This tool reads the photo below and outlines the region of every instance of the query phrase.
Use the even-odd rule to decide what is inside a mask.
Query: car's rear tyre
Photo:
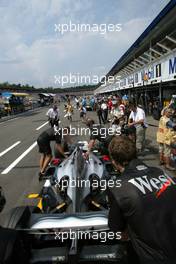
[[[32,213],[40,213],[41,211],[38,207],[34,206],[20,206],[12,209],[5,215],[4,214],[3,227],[4,227],[12,229],[16,229],[18,226],[21,227],[25,226],[25,223],[27,223]]]

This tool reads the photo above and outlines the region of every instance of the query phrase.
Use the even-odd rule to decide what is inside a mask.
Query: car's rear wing
[[[90,212],[92,213],[88,213],[66,214],[59,214],[55,215],[51,214],[35,214],[31,216],[28,228],[32,231],[48,230],[72,230],[99,229],[108,229],[108,222],[107,213],[105,212]]]
[[[18,207],[14,208],[6,218],[5,227],[20,230],[28,231],[31,233],[46,232],[50,233],[54,232],[58,230],[84,230],[89,229],[104,230],[108,230],[108,211],[90,212],[83,212],[71,214],[67,213],[59,214],[53,214],[33,213],[30,207]]]

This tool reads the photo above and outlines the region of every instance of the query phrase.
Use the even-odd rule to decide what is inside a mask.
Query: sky
[[[68,82],[63,86],[73,86],[70,82],[70,76],[82,76],[90,76],[90,81],[97,75],[101,80],[101,76],[105,75],[159,13],[170,0],[87,0],[4,0],[0,0],[0,83],[5,82],[27,84],[35,86],[36,88],[55,87],[61,87],[63,84],[62,80]],[[104,34],[100,30],[111,24],[115,25],[120,24],[120,31],[109,31]],[[92,27],[94,24],[94,32],[90,31],[82,32],[78,31],[78,25],[88,24]],[[68,32],[61,33],[59,30],[64,23],[68,26]],[[75,24],[77,28],[75,32],[69,30],[70,23]],[[67,79],[62,78],[67,75]],[[101,24],[105,25],[100,28]]]

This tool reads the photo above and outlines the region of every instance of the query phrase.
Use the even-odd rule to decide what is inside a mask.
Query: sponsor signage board
[[[137,87],[140,85],[151,85],[152,83],[161,82],[171,81],[175,79],[176,73],[176,51],[171,54],[159,60],[144,67],[130,75],[125,77],[121,82],[120,88],[130,88],[131,84],[133,84],[132,87]]]
[[[129,75],[124,78],[120,78],[119,83],[118,81],[115,85],[111,85],[108,87],[102,87],[104,92],[115,90],[120,90],[125,89],[142,86],[145,85],[150,85],[154,83],[161,82],[171,81],[176,79],[176,51],[173,52],[156,61],[151,63],[144,67],[142,67],[133,73]]]

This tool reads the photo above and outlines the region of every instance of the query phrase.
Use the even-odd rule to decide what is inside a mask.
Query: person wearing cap
[[[159,125],[157,133],[157,142],[159,145],[160,163],[160,165],[165,165],[165,168],[169,170],[175,170],[175,168],[171,166],[171,145],[174,140],[174,138],[176,134],[176,124],[172,122],[171,118],[174,112],[173,109],[169,108],[166,108],[163,112],[163,114],[159,121]]]
[[[58,126],[60,117],[59,109],[58,109],[57,105],[55,105],[47,111],[46,116],[48,116],[48,120],[52,128],[53,126],[54,128],[54,125]]]

